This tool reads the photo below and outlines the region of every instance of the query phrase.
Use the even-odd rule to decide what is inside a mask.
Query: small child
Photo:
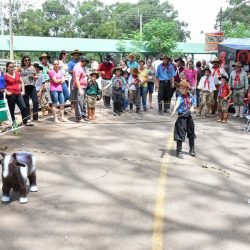
[[[228,114],[229,98],[232,93],[232,92],[228,85],[228,80],[229,80],[226,76],[222,76],[218,78],[220,81],[221,82],[218,89],[218,101],[217,101],[219,105],[218,107],[219,119],[216,121],[219,122],[226,123],[228,118]]]
[[[180,94],[177,99],[177,102],[172,113],[171,117],[173,117],[174,113],[178,110],[178,118],[175,124],[174,133],[174,139],[177,143],[177,149],[176,156],[181,159],[183,159],[184,158],[182,152],[182,143],[183,141],[184,143],[186,134],[189,139],[190,152],[189,150],[189,152],[191,156],[195,157],[196,155],[194,147],[194,140],[196,137],[194,127],[194,123],[191,114],[194,110],[195,104],[195,100],[193,96],[193,95],[188,92],[190,86],[189,82],[185,81],[181,81],[178,85],[179,90]]]
[[[201,78],[199,84],[197,88],[201,90],[200,94],[201,96],[201,103],[200,103],[197,115],[200,116],[204,106],[206,105],[206,110],[205,115],[207,118],[210,110],[210,109],[212,97],[212,92],[217,89],[215,87],[214,77],[211,76],[211,71],[209,68],[205,68],[203,71],[205,75]]]
[[[187,80],[186,77],[185,73],[182,71],[179,75],[180,81],[186,81]],[[177,98],[180,94],[180,92],[177,86],[178,84],[177,82],[176,87],[176,100]]]
[[[139,72],[137,68],[133,68],[135,69],[131,69],[131,74],[129,77],[128,81],[129,97],[130,111],[133,111],[133,105],[137,106],[136,107],[136,113],[140,113],[140,107],[141,103],[140,96],[140,85],[141,81],[138,76]]]
[[[43,116],[46,116],[48,113],[49,104],[49,100],[47,99],[46,98],[46,94],[45,81],[44,77],[43,72],[42,73],[43,67],[38,63],[34,63],[33,65],[38,77],[35,82],[35,86],[37,93],[38,98],[42,113]]]
[[[123,72],[121,68],[117,67],[115,69],[114,67],[112,74],[115,75],[111,80],[112,92],[112,96],[114,112],[114,116],[118,115],[120,116],[123,110],[124,100],[124,94],[126,87],[126,81],[122,75],[123,75]]]
[[[94,120],[96,119],[95,112],[96,102],[98,98],[100,101],[101,91],[97,82],[98,77],[99,79],[99,75],[97,72],[93,72],[90,74],[91,80],[89,77],[88,82],[88,83],[85,94],[86,94],[86,100],[88,112],[88,120]]]
[[[126,86],[124,96],[124,109],[125,111],[128,107],[128,89],[127,85],[128,87],[128,83],[129,75],[130,75],[128,71],[126,69],[123,74],[123,76],[126,82]]]

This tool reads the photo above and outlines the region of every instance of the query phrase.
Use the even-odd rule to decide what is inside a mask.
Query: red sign
[[[218,47],[219,43],[221,43],[224,39],[224,32],[217,32],[215,33],[206,33],[205,36],[205,51],[216,52],[218,52]]]

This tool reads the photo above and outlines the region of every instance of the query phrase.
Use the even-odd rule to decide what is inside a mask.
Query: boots
[[[133,111],[133,103],[128,104],[130,105],[130,111]]]
[[[240,106],[240,110],[239,115],[240,119],[243,119],[244,117],[244,106]]]
[[[218,118],[217,122],[222,122],[224,119],[223,113],[224,114],[220,109],[218,112],[219,116],[219,120]]]
[[[194,138],[190,139],[189,140],[189,145],[190,149],[189,154],[194,157],[196,156],[196,155],[194,147]]]
[[[239,115],[239,106],[235,106],[235,115],[234,113],[233,117],[238,117]]]
[[[111,97],[107,96],[106,99],[107,97],[107,107],[110,108],[111,108],[111,103],[110,105],[111,101]]]
[[[160,103],[162,102],[158,103],[159,111],[160,114],[162,114],[162,103]]]
[[[184,159],[182,152],[182,141],[177,141],[177,149],[176,154],[177,158]]]
[[[165,103],[164,101],[164,113],[167,113],[168,111],[168,105],[169,107],[168,103]]]
[[[107,96],[103,96],[104,109],[105,108],[107,108]]]

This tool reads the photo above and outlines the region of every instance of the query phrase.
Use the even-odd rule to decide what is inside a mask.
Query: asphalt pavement
[[[1,221],[0,226],[0,249],[9,250],[33,249],[38,250],[66,249],[93,250],[187,250],[192,249],[205,250],[209,249],[240,250],[250,249],[250,204],[246,203],[250,195],[250,163],[249,159],[250,135],[242,132],[243,123],[231,117],[228,124],[217,124],[216,117],[206,118],[195,118],[197,137],[196,144],[197,158],[188,155],[188,143],[184,144],[185,160],[180,160],[175,157],[175,143],[171,140],[175,120],[170,120],[169,114],[159,115],[156,109],[140,114],[126,113],[120,117],[114,117],[111,110],[104,110],[100,105],[97,109],[97,121],[75,123],[74,118],[69,116],[69,122],[61,124],[54,124],[51,118],[45,119],[34,126],[22,128],[19,135],[15,136],[10,133],[0,136],[0,146],[8,145],[8,152],[23,151],[31,151],[37,156],[38,192],[28,194],[29,202],[22,206],[18,201],[18,193],[11,192],[11,202],[7,204],[0,204]]]

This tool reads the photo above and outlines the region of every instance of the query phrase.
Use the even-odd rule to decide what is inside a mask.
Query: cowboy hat
[[[99,73],[95,72],[91,72],[93,73],[90,73],[91,78],[93,75],[96,75],[96,79],[100,78],[99,77]]]
[[[221,64],[219,63],[223,62],[218,58],[217,57],[215,58],[211,61],[212,64],[217,63]]]
[[[224,79],[225,79],[227,83],[229,80],[227,77],[222,75],[223,76],[218,77],[219,80]]]
[[[81,62],[86,62],[88,64],[89,63],[89,59],[84,56],[81,56],[80,59]]]
[[[128,58],[135,58],[134,54],[130,53],[128,56]]]
[[[180,57],[178,59],[177,57],[174,61],[177,63],[179,61],[181,61],[182,64],[185,64],[184,60]]]
[[[205,67],[203,70],[203,72],[208,71],[211,73],[211,69],[209,67]]]
[[[184,80],[179,83],[177,85],[178,88],[182,86],[182,87],[189,88],[190,88],[190,83],[188,81]]]
[[[39,58],[40,62],[41,60],[41,59],[45,57],[49,60],[50,60],[50,56],[46,53],[42,53],[42,54]]]
[[[43,69],[42,65],[37,62],[36,61],[33,65],[33,67],[38,68],[41,70],[43,70]]]
[[[237,67],[235,66],[239,67],[243,67],[242,63],[241,62],[237,62],[233,64],[232,67]]]
[[[119,70],[121,73],[122,76],[124,72],[123,71],[120,67],[116,67],[112,70],[112,74],[116,74],[117,73],[115,72]]]
[[[83,52],[81,52],[77,49],[76,49],[71,53],[72,57],[74,54],[79,54],[81,57],[82,53]]]

